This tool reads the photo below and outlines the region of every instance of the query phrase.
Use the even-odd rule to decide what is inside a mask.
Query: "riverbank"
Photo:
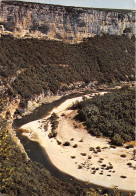
[[[97,138],[88,134],[84,127],[83,127],[72,118],[76,115],[76,112],[71,110],[66,110],[73,102],[82,100],[82,97],[77,97],[65,101],[59,106],[53,109],[51,113],[55,112],[59,117],[59,124],[56,138],[49,138],[48,135],[51,131],[51,125],[48,119],[50,115],[43,119],[31,122],[22,126],[21,129],[25,130],[24,135],[31,139],[40,143],[40,145],[44,147],[52,163],[60,170],[70,175],[82,180],[99,185],[112,188],[116,186],[120,189],[132,191],[135,191],[135,173],[134,168],[135,162],[132,158],[133,154],[133,149],[128,149],[121,147],[111,148],[109,144],[109,140],[102,138]],[[62,145],[66,142],[70,142],[68,146]],[[132,164],[132,167],[127,166],[128,162]],[[46,131],[45,126],[48,122],[48,128]],[[126,154],[125,158],[121,157],[122,154]]]

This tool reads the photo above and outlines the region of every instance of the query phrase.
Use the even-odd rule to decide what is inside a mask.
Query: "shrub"
[[[124,141],[119,134],[114,134],[114,136],[111,141],[112,141],[113,144],[118,146],[122,146],[124,142]]]
[[[74,124],[74,128],[78,128],[78,126]]]
[[[120,156],[123,158],[127,157],[126,156],[126,154],[121,154]]]
[[[75,156],[71,156],[72,160],[73,159],[77,158]]]
[[[92,152],[96,154],[99,152],[95,150]]]
[[[82,156],[86,156],[86,153],[81,153]]]
[[[116,146],[112,145],[109,146],[112,148],[116,148]]]
[[[109,170],[111,168],[108,166],[107,165],[106,170]]]
[[[61,145],[61,142],[57,140],[58,145]]]
[[[78,165],[78,169],[82,169],[82,166],[80,165]]]
[[[123,176],[119,176],[122,178],[126,178],[128,177],[121,175]]]
[[[97,149],[97,152],[101,152],[101,149]]]
[[[128,166],[132,166],[132,163],[128,162],[130,163],[127,163]]]
[[[77,148],[77,146],[79,145],[75,144],[74,143],[73,148]]]
[[[63,146],[70,146],[70,142],[67,141],[63,143]]]
[[[100,149],[100,146],[97,146],[96,149]]]
[[[126,146],[127,149],[135,147],[131,144]]]
[[[78,142],[83,142],[83,139],[82,139]]]
[[[104,147],[101,149],[107,149],[109,147]]]
[[[53,113],[50,118],[51,121],[52,131],[56,129],[57,129],[59,122],[57,119],[59,118],[56,113]]]
[[[132,29],[130,28],[125,28],[123,31],[123,33],[131,33],[132,31]]]
[[[90,146],[89,151],[94,151],[94,149],[95,148],[91,147]]]
[[[65,114],[63,112],[61,116],[65,116]]]
[[[50,138],[56,137],[57,135],[57,133],[55,132],[51,132],[53,133],[49,133],[48,136]]]
[[[106,164],[102,164],[102,167],[106,167]]]
[[[89,159],[93,158],[89,155],[88,158]]]

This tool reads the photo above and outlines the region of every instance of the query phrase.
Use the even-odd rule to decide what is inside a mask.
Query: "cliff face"
[[[95,35],[101,35],[102,33],[106,33],[120,35],[124,33],[130,37],[134,34],[135,14],[133,11],[116,11],[81,8],[76,8],[59,6],[39,4],[32,3],[12,2],[2,2],[0,5],[0,34],[10,34],[16,37],[21,38],[25,38],[29,37],[50,39],[54,39],[61,40],[72,43],[75,43],[83,40],[83,38],[91,37]]]

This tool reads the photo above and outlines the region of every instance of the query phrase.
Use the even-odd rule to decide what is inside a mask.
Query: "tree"
[[[114,136],[111,141],[113,142],[111,143],[118,146],[122,146],[124,142],[124,141],[120,136],[120,135],[115,133]]]

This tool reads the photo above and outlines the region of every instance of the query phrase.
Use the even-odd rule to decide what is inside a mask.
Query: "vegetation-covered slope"
[[[36,196],[57,195],[81,195],[79,194],[84,193],[87,191],[87,187],[83,184],[79,183],[78,182],[73,185],[68,183],[62,182],[57,179],[53,178],[47,170],[40,164],[35,162],[29,161],[26,160],[25,154],[22,154],[16,145],[12,140],[3,126],[3,128],[0,132],[0,150],[2,150],[0,153],[0,192],[4,194],[2,195],[23,196],[25,195],[30,196]]]
[[[135,140],[135,119],[134,121],[135,112],[134,114],[135,108],[134,104],[135,102],[135,96],[134,89],[127,89],[123,90],[123,89],[116,92],[106,94],[103,96],[95,96],[94,98],[83,101],[74,106],[78,111],[77,119],[84,122],[87,126],[88,132],[94,135],[99,136],[103,136],[101,135],[107,136],[111,138],[111,142],[116,145],[123,145],[124,142],[129,142],[127,141]]]
[[[8,37],[2,37],[0,40],[0,79],[4,85],[8,88],[8,95],[14,95],[19,94],[21,98],[27,100],[31,98],[31,97],[44,91],[50,90],[55,93],[64,85],[70,84],[71,82],[82,81],[87,82],[97,80],[100,82],[108,82],[124,80],[133,80],[134,70],[133,72],[134,62],[134,42],[126,37],[122,36],[117,36],[105,35],[102,37],[96,37],[86,40],[82,43],[75,45],[71,45],[60,42],[34,39],[15,39]],[[86,186],[77,182],[77,183],[73,185],[71,184],[62,182],[50,176],[49,172],[39,164],[26,160],[25,155],[21,153],[9,135],[6,130],[6,122],[0,115],[0,148],[1,152],[0,157],[0,192],[6,195],[28,195],[42,195],[42,196],[51,194],[56,195],[80,195],[87,191]],[[7,100],[4,94],[0,94],[0,112],[3,110]],[[127,140],[133,139],[133,132]],[[130,110],[127,115],[131,115]],[[124,141],[123,135],[121,135]]]
[[[34,95],[39,94],[44,91],[50,90],[55,93],[63,86],[73,82],[80,81],[87,82],[97,80],[100,82],[108,82],[124,80],[133,80],[134,70],[134,43],[135,42],[124,36],[106,35],[101,36],[103,37],[95,36],[94,38],[90,38],[86,40],[82,43],[74,45],[67,44],[62,42],[41,40],[35,39],[16,39],[5,37],[0,38],[0,74],[5,84],[8,82],[10,83],[12,88],[8,91],[10,95],[19,93],[23,98],[28,99]]]

